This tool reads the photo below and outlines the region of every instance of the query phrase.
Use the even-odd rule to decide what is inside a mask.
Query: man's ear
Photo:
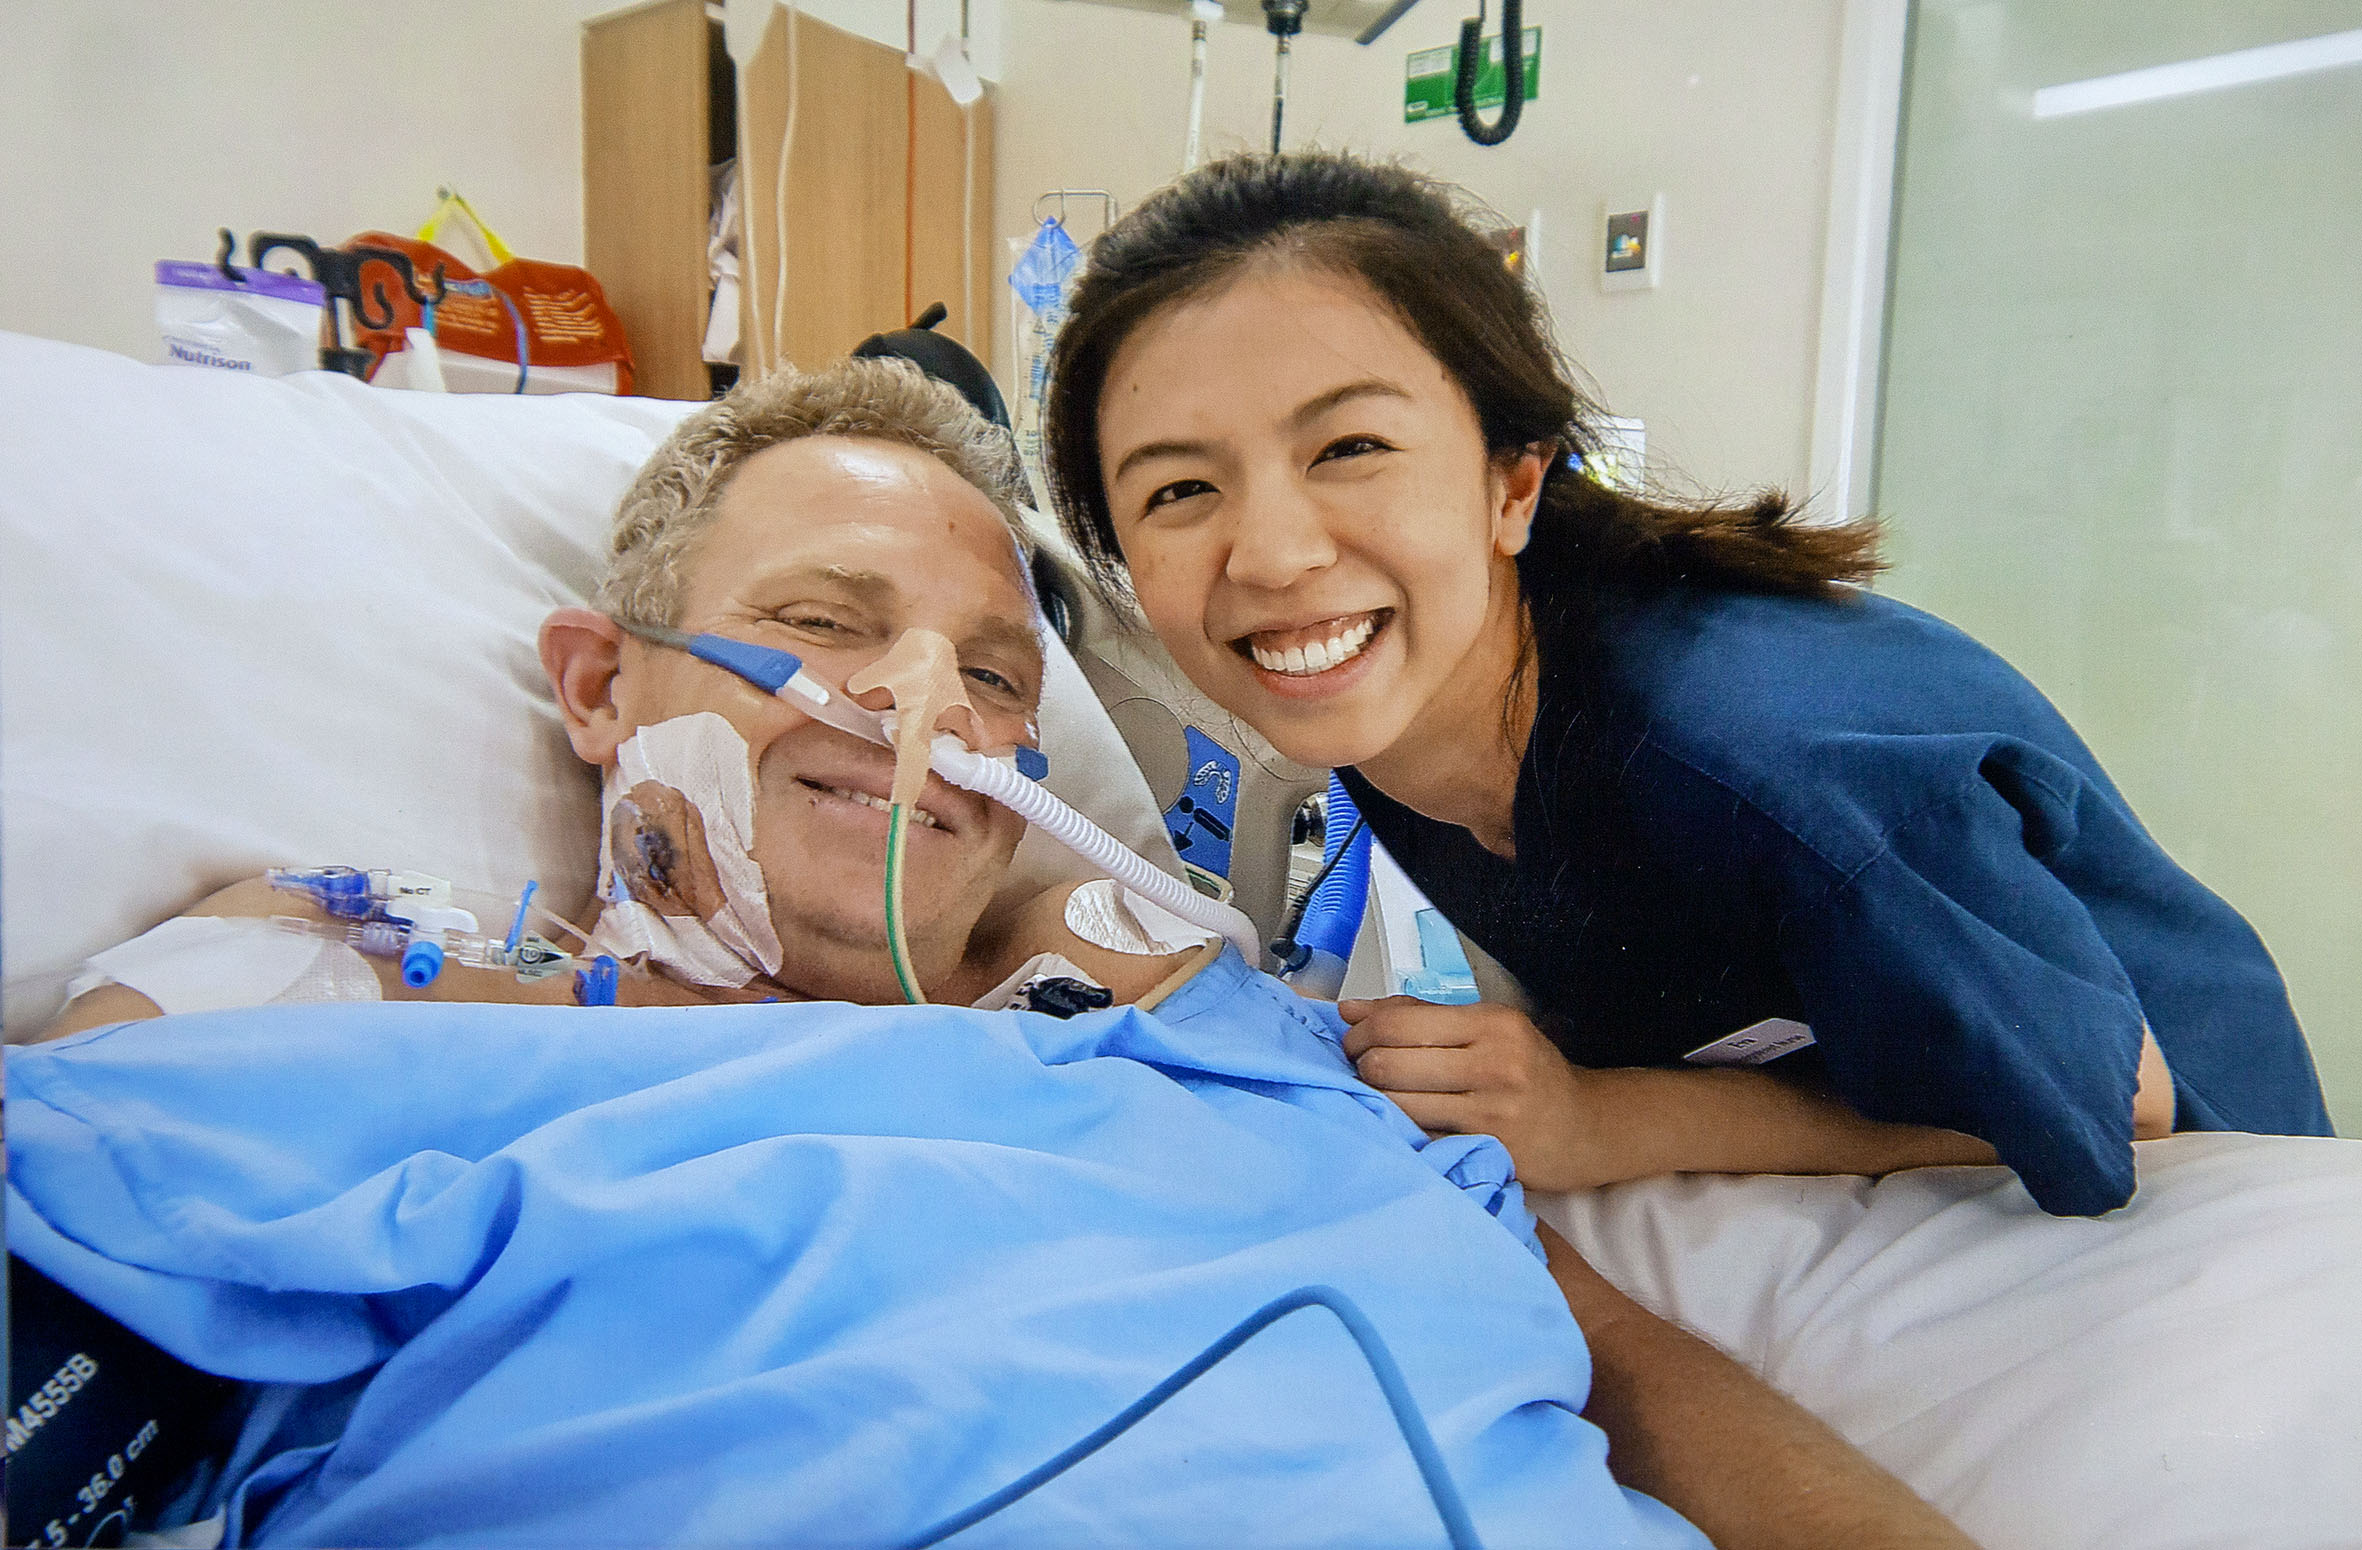
[[[1524,449],[1495,463],[1496,484],[1492,525],[1494,550],[1500,557],[1513,557],[1521,553],[1529,541],[1535,512],[1556,446],[1546,443]]]
[[[623,631],[611,618],[588,608],[566,607],[553,612],[541,626],[537,648],[575,752],[586,762],[603,767],[613,764],[617,749],[635,729],[626,725],[614,701],[615,682],[620,668]]]

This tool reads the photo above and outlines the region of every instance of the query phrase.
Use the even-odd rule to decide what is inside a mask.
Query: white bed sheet
[[[1540,1214],[1634,1298],[1702,1334],[1822,1417],[1988,1546],[2243,1550],[2362,1546],[2362,1141],[2191,1134],[2136,1145],[2141,1186],[2132,1205],[2101,1220],[2047,1217],[2002,1168],[1926,1168],[1882,1179],[1678,1176],[1535,1200]]]

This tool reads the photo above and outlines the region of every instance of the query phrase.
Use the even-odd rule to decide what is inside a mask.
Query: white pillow
[[[225,371],[147,365],[95,350],[0,333],[0,879],[4,877],[5,1024],[10,1039],[28,1038],[49,1020],[77,963],[269,864],[409,867],[503,893],[537,877],[553,899],[587,897],[597,821],[596,780],[566,745],[534,649],[540,619],[596,584],[614,503],[638,466],[692,405],[631,398],[421,394],[377,389],[325,372],[265,380]],[[1130,843],[1154,843],[1163,833],[1145,784],[1073,664],[1054,662],[1042,721],[1054,788]],[[1040,873],[1072,865],[1030,839],[1020,859]]]

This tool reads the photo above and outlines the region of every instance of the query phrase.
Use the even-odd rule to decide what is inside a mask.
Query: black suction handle
[[[364,267],[376,262],[393,268],[409,297],[423,305],[439,302],[444,294],[443,265],[437,263],[432,297],[419,288],[408,253],[369,245],[350,249],[324,248],[310,237],[299,234],[256,232],[249,236],[250,265],[262,270],[269,255],[283,248],[302,256],[332,302],[329,320],[331,343],[321,350],[323,368],[365,378],[375,361],[369,352],[344,347],[342,326],[332,304],[339,299],[351,308],[358,325],[371,331],[388,329],[396,315],[382,279],[363,286]]]

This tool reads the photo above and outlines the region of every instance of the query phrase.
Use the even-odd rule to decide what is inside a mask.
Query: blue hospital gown
[[[1120,1008],[1063,1022],[1030,1013],[836,1005],[605,1009],[416,1004],[265,1008],[122,1026],[7,1054],[10,1246],[36,1267],[184,1360],[260,1386],[221,1496],[234,1544],[891,1544],[1020,1476],[1120,1410],[1264,1301],[1309,1282],[1336,1285],[1364,1308],[1392,1349],[1489,1544],[1702,1545],[1670,1510],[1611,1481],[1601,1434],[1581,1417],[1590,1367],[1497,1142],[1428,1139],[1350,1073],[1332,1009],[1301,1001],[1226,954],[1152,1013]],[[1443,1531],[1377,1389],[1346,1334],[1322,1313],[1285,1319],[1101,1453],[959,1540],[958,1544],[1439,1544]]]

